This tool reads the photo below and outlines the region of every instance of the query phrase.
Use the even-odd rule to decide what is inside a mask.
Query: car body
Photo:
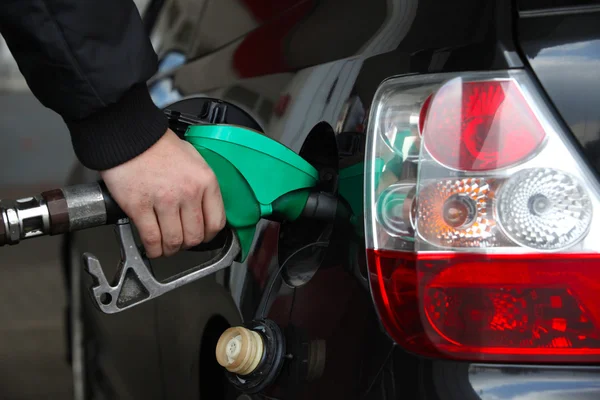
[[[240,108],[254,120],[265,134],[300,154],[320,171],[336,177],[327,189],[337,193],[343,171],[364,164],[368,116],[380,84],[390,77],[465,71],[523,70],[528,73],[595,173],[599,173],[600,106],[600,4],[573,0],[458,1],[408,0],[292,0],[264,1],[242,0],[160,0],[151,2],[144,16],[161,61],[161,71],[148,83],[157,105],[191,113],[198,112],[206,98],[220,99]],[[303,349],[309,343],[324,343],[313,361],[319,365],[309,372],[301,369],[286,370],[256,398],[405,399],[473,400],[486,399],[594,399],[600,397],[600,367],[573,364],[479,363],[420,357],[395,344],[381,324],[369,289],[364,244],[336,239],[335,226],[301,222],[289,225],[261,220],[249,258],[243,263],[120,314],[104,315],[96,311],[86,291],[91,282],[81,271],[79,256],[84,250],[97,254],[109,276],[120,257],[110,226],[68,236],[64,250],[69,292],[68,325],[76,392],[80,398],[158,399],[175,398],[197,399],[237,397],[214,358],[215,341],[226,328],[263,317],[273,321],[289,333],[288,341]],[[165,277],[198,263],[203,255],[187,252],[151,262],[156,275]],[[70,183],[89,182],[98,178],[96,174],[78,166]],[[300,250],[326,237],[329,248]],[[362,200],[362,180],[357,187]]]

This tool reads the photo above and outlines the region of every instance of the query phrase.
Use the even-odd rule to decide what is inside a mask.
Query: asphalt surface
[[[65,301],[64,286],[58,260],[59,253],[58,238],[48,237],[29,242],[24,242],[18,246],[0,248],[0,400],[72,399],[70,368],[66,360],[66,342],[63,322]],[[61,120],[27,93],[13,94],[0,93],[0,198],[16,198],[26,196],[62,184],[74,159],[67,134]]]
[[[4,400],[70,399],[72,395],[70,369],[66,359],[66,345],[63,321],[65,299],[63,283],[59,268],[57,242],[56,238],[43,238],[34,242],[25,243],[13,248],[1,248],[0,253],[0,351],[0,398]]]

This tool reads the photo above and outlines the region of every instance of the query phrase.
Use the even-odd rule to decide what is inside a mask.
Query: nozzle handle
[[[127,217],[110,193],[105,183],[101,180],[96,182],[70,186],[43,192],[39,196],[29,197],[12,201],[5,207],[0,206],[0,246],[18,244],[23,240],[46,235],[57,235],[95,227],[103,225],[117,224],[119,220]],[[208,251],[222,249],[228,240],[228,229],[224,229],[210,243],[203,243],[191,249],[193,251]]]

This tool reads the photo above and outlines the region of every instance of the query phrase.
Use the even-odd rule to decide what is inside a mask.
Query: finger
[[[162,241],[160,228],[155,214],[152,210],[131,218],[136,227],[145,250],[146,254],[149,258],[156,258],[161,256],[163,251],[162,248]]]
[[[162,237],[162,245],[163,255],[168,257],[178,252],[181,248],[183,241],[183,234],[181,222],[179,206],[175,206],[172,204],[162,206],[158,203],[155,207],[155,212],[157,216],[159,226]]]
[[[209,242],[225,227],[226,219],[223,202],[218,184],[208,186],[205,192],[202,204],[204,220],[204,241]]]
[[[198,245],[204,240],[204,218],[202,210],[202,197],[188,199],[182,206],[181,211],[181,219],[183,230],[183,248],[188,249]]]

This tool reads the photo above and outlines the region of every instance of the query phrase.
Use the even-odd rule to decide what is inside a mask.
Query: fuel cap
[[[216,357],[219,364],[230,372],[240,375],[247,375],[253,372],[259,364],[263,356],[264,348],[263,340],[260,334],[256,332],[243,327],[238,326],[227,329],[220,337],[216,347]]]

